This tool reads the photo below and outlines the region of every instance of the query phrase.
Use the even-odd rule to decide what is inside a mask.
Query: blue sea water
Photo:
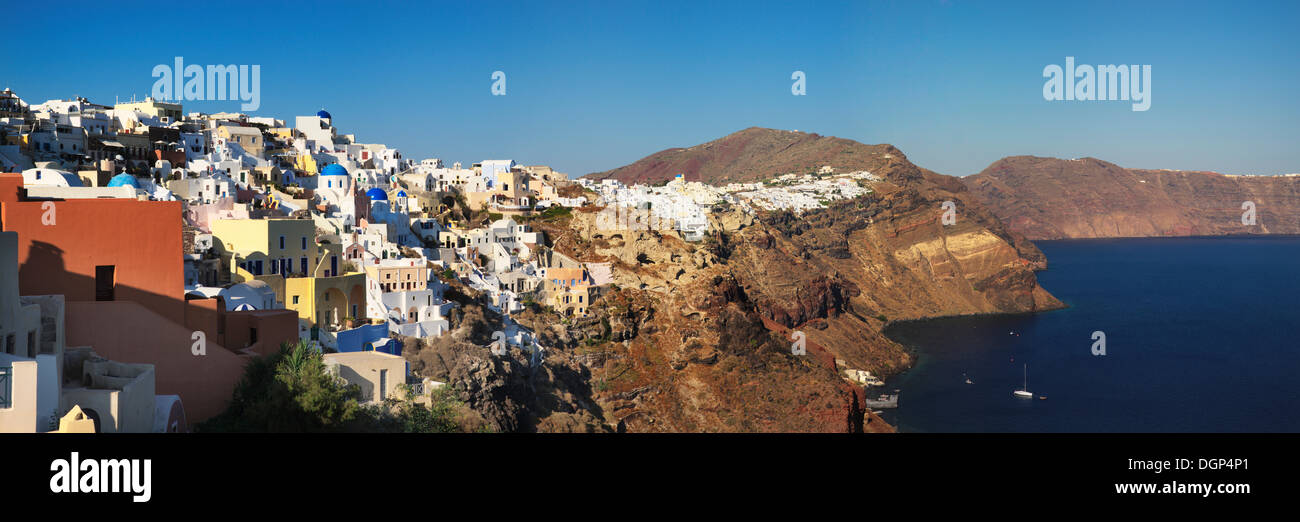
[[[900,389],[899,408],[885,411],[884,419],[905,432],[1300,432],[1300,237],[1259,237],[1255,238],[1170,238],[1044,241],[1036,243],[1047,256],[1050,268],[1038,274],[1041,285],[1071,307],[1062,310],[1026,315],[946,318],[900,324],[887,329],[888,336],[915,350],[917,366],[887,381],[887,389]],[[1011,392],[1021,387],[1026,363],[1032,400],[1014,397]],[[1105,332],[1105,356],[1092,354],[1093,331]]]

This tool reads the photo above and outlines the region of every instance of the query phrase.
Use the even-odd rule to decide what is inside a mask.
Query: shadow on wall
[[[90,346],[103,357],[119,362],[154,364],[156,371],[156,390],[159,395],[179,395],[191,422],[198,422],[220,413],[228,402],[250,356],[276,354],[282,342],[294,342],[298,339],[297,314],[289,310],[265,310],[226,312],[223,298],[200,298],[182,295],[168,296],[116,283],[116,275],[131,267],[109,265],[96,267],[93,275],[68,272],[64,258],[69,255],[53,244],[31,240],[26,259],[19,267],[20,295],[65,295],[65,337],[67,347]],[[142,247],[141,255],[159,255]]]

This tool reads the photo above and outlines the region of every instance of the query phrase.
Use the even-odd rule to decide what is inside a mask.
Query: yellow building
[[[295,129],[288,127],[272,127],[266,131],[277,137],[281,140],[287,142],[300,135]]]
[[[285,304],[286,308],[296,311],[301,319],[312,325],[336,330],[343,325],[347,319],[355,319],[354,326],[363,323],[367,309],[365,289],[366,277],[362,271],[345,275],[326,277],[291,277],[284,280]]]
[[[182,117],[182,105],[178,103],[174,103],[160,102],[151,97],[147,97],[144,101],[136,102],[118,103],[113,107],[117,110],[134,110],[158,118],[169,118],[173,121],[179,121]]]
[[[316,175],[324,165],[320,165],[312,154],[299,154],[294,159],[294,169],[299,171],[304,175]]]
[[[234,255],[229,261],[253,276],[278,275],[290,277],[313,276],[316,272],[320,251],[315,240],[315,225],[313,220],[280,218],[276,219],[219,219],[211,221],[210,226],[214,240],[214,246],[221,252]]]
[[[301,319],[310,325],[325,328],[342,326],[349,317],[363,323],[367,309],[365,298],[366,274],[354,268],[350,274],[340,245],[315,243],[315,223],[309,219],[276,219],[250,219],[212,220],[211,227],[215,246],[232,265],[232,281],[240,282],[252,279],[266,282],[288,309],[296,311]]]

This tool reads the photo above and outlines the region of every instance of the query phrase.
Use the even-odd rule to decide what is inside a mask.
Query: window
[[[113,301],[115,297],[115,265],[106,265],[104,266],[96,266],[95,273],[95,301]]]
[[[285,247],[285,236],[281,235],[279,238],[279,248],[283,250]]]
[[[292,303],[295,305],[299,304],[299,297],[298,295],[294,295],[293,297],[292,295]]]
[[[307,248],[307,239],[304,235],[301,239],[301,248],[304,250],[308,249]]]
[[[301,271],[304,276],[311,275],[308,272],[308,257],[301,257]]]

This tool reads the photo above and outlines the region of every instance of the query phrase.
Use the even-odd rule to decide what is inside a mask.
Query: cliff
[[[674,232],[599,229],[596,208],[584,209],[562,223],[539,223],[558,250],[581,260],[611,263],[615,288],[592,306],[593,318],[562,323],[543,314],[523,314],[519,320],[541,331],[545,344],[570,353],[590,367],[594,399],[610,424],[627,431],[892,431],[860,406],[865,390],[843,379],[840,367],[869,370],[881,377],[896,373],[913,363],[909,352],[880,333],[887,321],[961,314],[1029,312],[1062,306],[1037,283],[1034,271],[1046,266],[1043,254],[981,207],[958,179],[919,169],[892,145],[848,147],[864,155],[840,160],[851,169],[866,168],[883,178],[871,194],[798,216],[784,211],[751,216],[734,211],[713,214],[714,229],[703,243],[685,243]],[[786,165],[792,160],[779,151],[764,157],[730,160],[703,155],[700,164]],[[791,354],[791,334],[801,331],[807,340],[807,355]],[[945,227],[940,219],[944,201],[955,203],[956,223]],[[752,141],[773,141],[759,134],[785,132],[744,130]],[[821,137],[798,140],[803,143],[851,142]],[[808,165],[833,164],[830,159],[807,158]]]
[[[1093,158],[1070,160],[1025,156],[1000,159],[981,172],[961,180],[1011,230],[1035,239],[1261,234],[1300,234],[1300,175],[1276,176],[1231,176],[1212,172],[1128,169]],[[1244,202],[1254,202],[1255,225],[1242,225]]]

